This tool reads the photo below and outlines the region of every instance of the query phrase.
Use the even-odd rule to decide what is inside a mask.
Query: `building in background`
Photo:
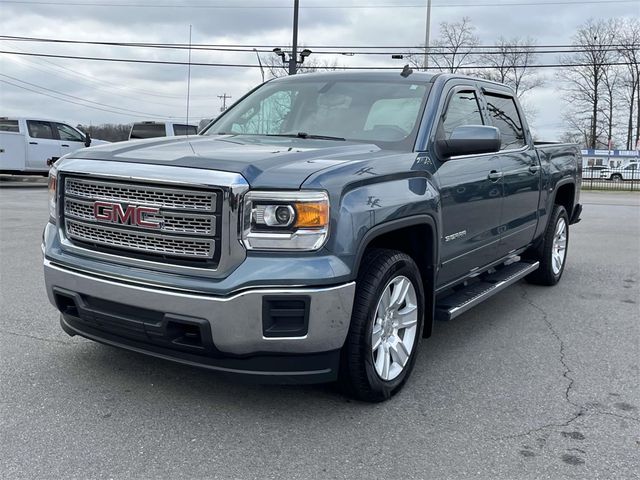
[[[592,166],[604,166],[612,168],[622,167],[633,161],[640,161],[640,151],[636,150],[597,150],[589,149],[587,150],[582,150],[583,160],[583,167]]]

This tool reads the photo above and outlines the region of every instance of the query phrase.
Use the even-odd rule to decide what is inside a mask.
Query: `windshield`
[[[412,150],[429,84],[411,82],[407,80],[380,82],[338,80],[332,81],[296,80],[267,83],[242,100],[211,125],[203,134],[208,135],[230,134],[247,135],[280,135],[368,142],[377,144],[383,148]]]

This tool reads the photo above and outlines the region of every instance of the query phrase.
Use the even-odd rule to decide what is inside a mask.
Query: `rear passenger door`
[[[507,255],[527,245],[533,240],[538,220],[538,206],[540,191],[541,171],[538,156],[528,135],[523,119],[516,100],[509,91],[483,89],[489,123],[500,130],[502,142],[499,158],[503,174],[503,191],[504,198],[500,223],[500,241],[498,249],[499,256]]]
[[[60,149],[60,144],[58,139],[57,132],[51,122],[31,120],[27,120],[27,152],[26,165],[28,170],[35,170],[44,171],[48,170],[47,160],[53,158],[58,158],[61,156]]]
[[[438,168],[434,178],[439,187],[441,198],[442,224],[440,258],[442,262],[438,276],[438,285],[442,286],[494,261],[497,256],[498,231],[502,201],[502,182],[500,176],[501,168],[499,158],[495,153],[452,157],[446,160],[438,159]],[[457,126],[485,124],[480,101],[480,94],[474,85],[456,85],[443,94],[445,100],[439,111],[435,139],[448,138]]]

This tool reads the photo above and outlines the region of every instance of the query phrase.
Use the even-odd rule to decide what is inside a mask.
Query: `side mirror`
[[[438,152],[441,156],[446,158],[454,156],[465,155],[499,152],[501,145],[501,134],[497,127],[480,125],[478,126],[460,126],[455,128],[448,139],[436,140],[436,147]]]
[[[85,147],[89,147],[91,144],[91,138],[89,132],[87,132],[89,131],[85,132],[85,141],[84,143]]]

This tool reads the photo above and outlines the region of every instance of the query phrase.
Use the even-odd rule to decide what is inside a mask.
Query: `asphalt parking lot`
[[[2,188],[0,192],[0,471],[2,478],[145,478],[295,479],[299,478],[480,479],[638,478],[640,458],[640,194],[583,192],[583,221],[572,228],[567,269],[560,285],[551,289],[520,283],[452,322],[437,324],[433,338],[423,342],[412,378],[403,391],[387,403],[373,405],[347,400],[330,386],[280,387],[241,384],[208,372],[101,345],[61,332],[55,309],[49,305],[43,286],[40,246],[41,232],[47,217],[45,188]]]

